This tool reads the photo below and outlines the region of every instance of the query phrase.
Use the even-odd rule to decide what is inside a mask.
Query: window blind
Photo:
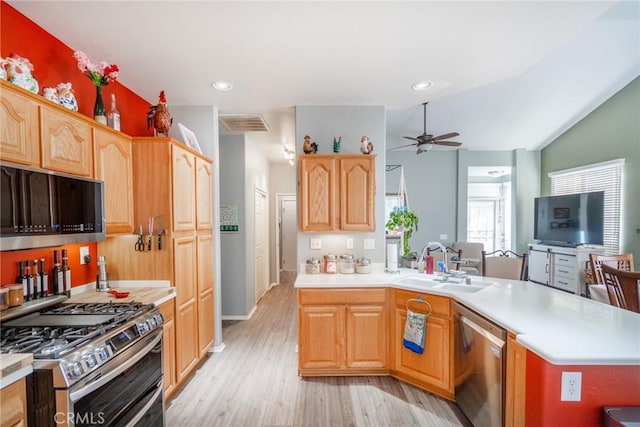
[[[604,191],[604,220],[603,241],[606,254],[620,254],[620,226],[621,204],[622,169],[624,158],[561,171],[553,172],[548,174],[551,180],[551,195],[561,195],[587,192]]]

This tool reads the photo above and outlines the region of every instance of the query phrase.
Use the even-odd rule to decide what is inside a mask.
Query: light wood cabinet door
[[[39,118],[39,106],[26,96],[22,95],[17,89],[11,88],[9,83],[3,81],[0,87],[0,160],[15,162],[36,167],[40,167]]]
[[[333,156],[299,156],[299,201],[300,211],[299,226],[301,231],[334,231],[334,220],[336,211],[335,202],[336,182],[334,162]]]
[[[375,231],[375,156],[359,156],[357,157],[339,158],[338,162],[340,174],[340,229],[346,231]]]
[[[526,348],[517,342],[514,333],[509,333],[507,339],[507,348],[506,352],[507,362],[506,366],[505,397],[505,426],[509,427],[525,425],[525,409],[526,387]]]
[[[88,122],[75,117],[69,113],[53,106],[41,106],[41,133],[42,155],[42,168],[88,177],[93,175],[92,128]]]
[[[346,349],[346,368],[383,368],[387,366],[387,348],[388,344],[387,333],[387,313],[386,306],[382,305],[363,306],[357,305],[346,307],[346,337],[345,341]]]
[[[343,357],[344,351],[343,347],[344,333],[344,306],[306,306],[299,306],[299,369],[322,368],[340,368],[344,366]]]
[[[191,371],[199,361],[198,342],[198,317],[196,296],[197,288],[196,240],[195,236],[174,238],[174,284],[176,288],[176,336],[177,382],[182,381]]]
[[[174,285],[176,288],[176,304],[178,308],[183,305],[189,303],[195,303],[197,288],[197,269],[196,246],[196,236],[189,236],[174,239]]]
[[[197,236],[197,242],[198,288],[198,345],[200,358],[208,352],[214,341],[214,298],[213,275],[213,238],[211,235]]]
[[[177,309],[176,322],[176,338],[177,368],[176,370],[178,383],[184,380],[196,366],[199,360],[197,346],[198,333],[197,324],[197,309],[195,301],[183,305]]]
[[[172,170],[173,218],[173,231],[182,231],[195,230],[196,226],[196,221],[195,200],[196,194],[195,155],[184,149],[174,144],[172,147]]]
[[[0,389],[0,427],[9,427],[26,426],[27,424],[26,393],[26,381],[24,377],[8,386]]]
[[[159,310],[164,315],[163,334],[163,373],[164,393],[165,401],[169,398],[176,386],[176,349],[175,318],[174,311],[175,301],[171,300],[160,305]]]
[[[213,228],[212,195],[212,167],[211,163],[196,156],[196,225],[198,230],[209,230]]]
[[[106,230],[107,235],[129,233],[133,232],[133,183],[131,138],[125,135],[97,128],[94,134],[94,153],[95,175],[96,179],[104,181],[104,202]]]

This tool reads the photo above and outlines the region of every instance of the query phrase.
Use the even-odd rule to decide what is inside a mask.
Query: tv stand
[[[579,295],[586,295],[585,271],[590,253],[604,254],[604,246],[581,246],[573,247],[539,244],[528,244],[528,261],[529,281],[549,286]]]

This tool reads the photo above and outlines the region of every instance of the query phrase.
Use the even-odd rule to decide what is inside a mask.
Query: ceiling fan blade
[[[419,139],[414,137],[403,136],[403,138],[409,139],[410,140],[419,141]]]
[[[458,136],[459,136],[459,133],[455,132],[451,132],[453,133],[449,133],[437,136],[432,138],[434,141],[446,139],[451,138]]]
[[[387,151],[390,151],[399,149],[411,146],[416,146],[421,144],[414,143],[413,144],[409,144],[397,147],[387,149]]]
[[[459,146],[463,144],[459,142],[449,141],[433,141],[433,144],[437,145],[452,146]]]

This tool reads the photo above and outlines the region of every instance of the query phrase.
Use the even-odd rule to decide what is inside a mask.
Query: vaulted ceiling
[[[72,48],[121,66],[120,82],[153,104],[160,89],[166,90],[171,105],[217,105],[221,114],[261,114],[270,126],[270,132],[252,133],[251,138],[271,161],[282,161],[282,145],[295,146],[293,110],[296,105],[384,105],[387,111],[387,149],[407,143],[402,137],[422,134],[423,120],[421,102],[428,101],[427,130],[434,135],[457,130],[464,149],[477,150],[539,149],[561,134],[640,74],[640,2],[552,1],[469,2],[431,1],[392,2],[372,1],[291,1],[287,2],[203,1],[31,1],[11,0],[7,2]],[[214,80],[225,80],[233,84],[233,90],[222,92],[210,87]],[[424,91],[414,91],[410,85],[423,79],[434,83]]]

